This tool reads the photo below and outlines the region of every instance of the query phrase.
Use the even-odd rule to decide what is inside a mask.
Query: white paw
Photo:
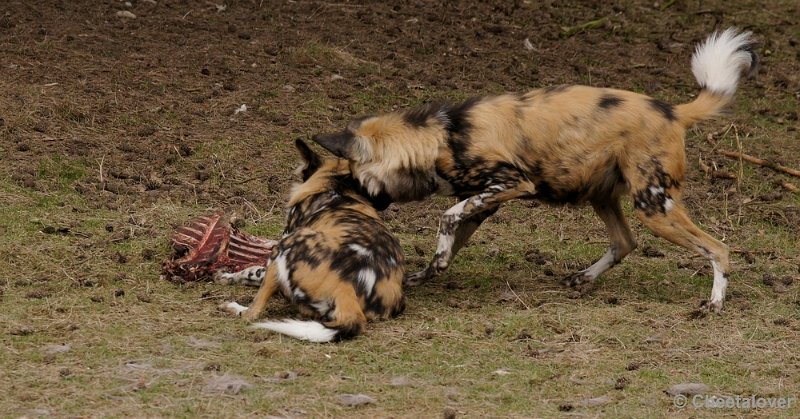
[[[235,302],[224,302],[219,305],[219,309],[228,313],[239,316],[243,312],[248,308]]]
[[[213,282],[223,285],[229,285],[233,283],[232,279],[233,279],[235,275],[219,270],[214,273],[213,278]]]

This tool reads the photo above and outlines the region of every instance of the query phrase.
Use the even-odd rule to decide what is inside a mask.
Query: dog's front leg
[[[229,313],[240,316],[249,321],[254,321],[263,312],[266,307],[267,302],[276,291],[278,287],[278,275],[283,274],[279,272],[277,266],[284,266],[285,272],[285,257],[277,259],[278,265],[272,264],[268,268],[258,291],[253,301],[249,307],[245,307],[235,302],[221,303],[219,308]]]
[[[497,207],[493,207],[465,219],[455,227],[455,231],[453,235],[452,245],[450,249],[450,261],[458,252],[467,242],[472,235],[482,223],[487,218],[496,212]],[[404,279],[404,284],[413,286],[417,285],[438,274],[431,263],[425,270],[407,275]],[[437,257],[439,254],[439,250],[442,246],[441,235],[441,228],[440,233],[439,249],[437,247]]]
[[[252,266],[239,271],[230,273],[221,271],[216,271],[213,278],[214,282],[224,285],[238,284],[255,287],[260,286],[264,278],[266,270],[266,267],[262,266]]]
[[[416,285],[441,273],[446,270],[456,253],[467,241],[472,234],[485,219],[496,211],[500,204],[506,201],[529,193],[518,188],[508,189],[500,184],[490,187],[489,191],[478,194],[460,202],[446,211],[440,221],[437,250],[432,261],[425,270],[406,276],[405,285]]]

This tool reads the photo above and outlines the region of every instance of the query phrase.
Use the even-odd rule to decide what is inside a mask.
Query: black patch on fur
[[[599,102],[598,106],[602,109],[609,109],[618,106],[622,104],[624,100],[616,96],[609,94],[605,94],[607,95],[602,96]]]
[[[401,300],[397,306],[395,306],[391,313],[391,317],[395,317],[403,313],[406,307],[406,298],[404,295],[401,299]]]
[[[337,332],[335,336],[333,337],[332,342],[339,342],[347,339],[351,339],[357,336],[361,333],[362,329],[362,325],[357,323],[353,324],[349,324],[336,327]]]
[[[661,113],[665,118],[671,122],[676,120],[674,113],[673,106],[657,99],[650,98],[649,103],[653,109]]]
[[[482,101],[483,97],[473,97],[459,104],[450,106],[443,108],[448,119],[448,131],[451,135],[454,134],[467,135],[471,127],[469,120],[469,114],[472,108]]]
[[[337,184],[341,185],[342,189],[341,192],[346,194],[351,191],[367,200],[372,207],[379,211],[384,211],[393,201],[390,195],[384,191],[382,191],[376,196],[371,195],[352,175],[346,175],[338,177]]]
[[[421,200],[434,193],[438,188],[436,180],[430,171],[413,168],[402,168],[398,170],[398,176],[403,179],[408,183],[402,187],[403,194],[395,198],[401,201],[412,201]]]
[[[640,190],[634,193],[634,203],[635,209],[643,212],[647,216],[653,216],[659,213],[666,214],[666,204],[667,200],[672,199],[669,193],[669,188],[676,188],[680,187],[680,181],[673,178],[667,173],[664,170],[660,160],[656,157],[652,157],[650,161],[646,166],[642,165],[636,166],[640,173],[648,177],[647,186]],[[658,190],[655,193],[651,188]]]
[[[391,196],[387,193],[385,191],[381,191],[378,196],[374,196],[367,193],[364,195],[369,201],[372,206],[378,211],[384,211],[390,206],[393,201]]]
[[[428,121],[432,118],[437,118],[437,113],[441,112],[443,105],[441,104],[433,103],[413,109],[412,109],[403,113],[403,119],[405,123],[415,128],[422,128],[428,126]]]

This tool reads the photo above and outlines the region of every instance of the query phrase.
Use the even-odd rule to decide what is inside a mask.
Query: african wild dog
[[[714,278],[711,299],[703,306],[719,311],[723,303],[729,271],[728,247],[694,226],[681,202],[686,164],[684,145],[685,131],[696,122],[716,116],[732,101],[741,73],[752,73],[758,64],[751,33],[732,29],[710,35],[694,52],[691,68],[702,89],[695,101],[675,106],[634,92],[582,86],[557,86],[516,94],[477,98],[458,104],[433,104],[408,111],[356,119],[340,133],[316,135],[313,140],[338,156],[349,159],[352,173],[372,195],[387,194],[394,201],[416,201],[435,193],[451,194],[461,200],[441,217],[437,251],[428,268],[405,278],[410,285],[442,273],[478,226],[504,202],[516,198],[535,199],[552,203],[590,203],[607,227],[611,245],[605,255],[589,267],[564,279],[564,283],[574,286],[590,282],[616,264],[637,246],[619,204],[621,195],[631,192],[637,217],[657,235],[706,257],[713,266]]]
[[[399,314],[405,309],[405,298],[402,293],[404,257],[399,243],[380,220],[376,208],[383,209],[389,204],[370,200],[350,174],[347,161],[338,159],[323,160],[302,141],[297,139],[296,145],[305,162],[301,169],[303,182],[294,186],[289,199],[287,223],[283,236],[274,252],[273,260],[265,271],[254,268],[252,273],[263,276],[258,293],[248,309],[234,302],[221,304],[220,308],[253,321],[264,311],[268,299],[278,290],[300,309],[301,313],[317,320],[311,321],[287,320],[257,323],[253,325],[297,338],[317,342],[336,341],[354,337],[363,331],[367,320],[391,318]],[[236,281],[235,277],[225,281]]]

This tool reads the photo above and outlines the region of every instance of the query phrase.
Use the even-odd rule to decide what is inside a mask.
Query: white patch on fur
[[[725,297],[727,285],[728,281],[724,273],[720,269],[716,261],[711,261],[714,273],[713,287],[712,288],[710,303],[717,306],[721,306],[723,301]]]
[[[296,299],[303,299],[306,297],[306,293],[301,289],[299,287],[295,287],[293,291],[293,294]]]
[[[352,144],[352,150],[350,151],[350,155],[355,158],[357,157],[359,161],[363,163],[372,161],[373,155],[372,143],[370,139],[360,136],[356,136]],[[366,119],[362,124],[367,121]]]
[[[749,71],[752,64],[752,55],[741,48],[753,43],[752,32],[745,32],[739,33],[735,28],[730,28],[721,33],[716,32],[708,37],[704,42],[698,45],[692,57],[692,72],[701,86],[715,93],[725,95],[731,95],[735,93],[740,76],[743,71]]]
[[[357,278],[358,282],[362,284],[362,285],[366,291],[368,298],[372,293],[376,279],[376,274],[374,270],[370,269],[364,269],[359,272]]]
[[[328,313],[332,308],[332,305],[330,301],[326,300],[320,300],[312,302],[310,304],[320,315],[324,315]]]
[[[334,329],[327,328],[323,324],[316,321],[306,321],[287,319],[280,321],[270,321],[251,324],[251,327],[265,329],[292,337],[297,339],[320,343],[331,342],[338,332]]]
[[[438,266],[442,263],[449,264],[449,257],[452,251],[452,247],[454,243],[454,236],[449,234],[441,234],[439,238],[437,249],[437,255],[442,255],[442,260],[438,261],[437,266],[443,267],[445,266]]]
[[[216,273],[214,278],[215,282],[225,285],[233,284],[254,285],[258,285],[262,282],[265,275],[266,269],[264,266],[253,266],[237,272],[230,273],[224,272],[220,272]]]
[[[276,279],[279,286],[285,291],[286,291],[284,295],[287,295],[290,290],[289,273],[286,256],[287,250],[278,255],[275,260],[277,271]]]
[[[592,279],[596,278],[601,274],[606,271],[614,265],[615,254],[610,248],[600,259],[588,268],[582,271]]]
[[[445,212],[445,215],[455,215],[462,216],[467,202],[467,200],[464,200],[450,208]]]
[[[372,251],[360,245],[356,244],[351,244],[347,247],[354,251],[361,256],[367,258],[371,258],[373,254],[372,255]]]
[[[674,207],[674,202],[673,200],[668,198],[668,199],[665,200],[664,205],[664,211],[667,212],[671,211]]]
[[[223,305],[223,309],[228,312],[235,315],[241,315],[241,313],[247,310],[247,307],[241,305],[236,302],[230,302],[228,303]]]
[[[444,109],[441,109],[436,112],[435,116],[446,129],[450,127],[451,123],[451,122]]]
[[[661,186],[657,187],[653,186],[651,186],[650,185],[649,190],[652,195],[662,195],[664,192],[664,188]]]

